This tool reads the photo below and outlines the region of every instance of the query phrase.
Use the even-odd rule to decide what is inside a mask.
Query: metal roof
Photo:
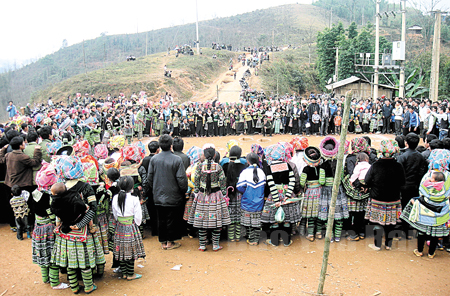
[[[326,88],[329,90],[335,89],[349,84],[357,82],[361,80],[364,83],[370,83],[370,82],[363,80],[355,76],[351,76],[351,77],[334,83],[332,84],[326,85]],[[390,85],[379,84],[379,86],[385,88],[389,89],[398,90],[398,88]]]
[[[332,89],[341,87],[358,81],[361,80],[361,79],[355,76],[351,76],[351,77],[334,83],[327,85],[326,84],[326,88],[330,90]]]
[[[422,30],[423,28],[417,25],[414,25],[410,27],[409,26],[408,30]]]

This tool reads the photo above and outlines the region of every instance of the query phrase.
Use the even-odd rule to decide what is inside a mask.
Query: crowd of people
[[[251,246],[259,245],[263,236],[267,245],[288,247],[293,243],[292,236],[300,234],[310,241],[323,238],[330,207],[339,142],[329,134],[339,134],[342,120],[342,101],[313,95],[306,99],[294,95],[271,98],[250,98],[235,104],[223,104],[219,102],[175,104],[169,93],[153,104],[142,92],[127,99],[124,95],[96,99],[88,94],[54,104],[50,98],[47,105],[21,108],[21,115],[11,101],[8,107],[10,121],[0,129],[0,178],[5,181],[2,185],[10,198],[2,200],[4,215],[20,241],[25,234],[32,239],[32,261],[40,266],[43,281],[55,289],[71,288],[74,293],[96,291],[93,277],[101,277],[105,270],[105,255],[113,253],[113,270],[129,281],[143,277],[134,271],[135,260],[146,257],[143,242],[145,225],[158,237],[162,250],[179,249],[181,236],[198,237],[200,251],[205,252],[211,243],[213,252],[222,250],[221,237],[235,243],[243,239]],[[448,238],[449,202],[446,193],[449,189],[450,140],[447,136],[449,110],[445,102],[440,105],[426,101],[352,100],[349,131],[356,133],[396,133],[396,140],[382,140],[380,149],[375,150],[368,135],[358,137],[345,144],[345,165],[336,204],[332,241],[338,243],[343,238],[352,241],[363,240],[373,225],[374,243],[368,246],[375,251],[392,249],[392,239],[411,239],[416,233],[418,245],[413,254],[424,256],[424,245],[428,242],[428,258],[435,258],[437,248],[450,250]],[[267,135],[286,133],[293,135],[292,140],[264,147],[254,144],[245,154],[236,139],[227,143],[227,153],[221,158],[213,142],[202,147],[190,147],[185,154],[183,137],[207,137],[255,133]],[[148,144],[149,155],[145,156],[145,147],[141,142],[132,141],[134,136],[139,140],[145,135],[157,135],[159,139]],[[326,136],[317,147],[309,146],[307,136],[313,134]],[[67,273],[69,285],[59,282],[60,272]],[[421,134],[425,144],[419,146]],[[372,124],[374,113],[377,120]]]

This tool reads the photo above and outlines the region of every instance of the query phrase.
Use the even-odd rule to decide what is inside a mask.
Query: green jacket
[[[42,159],[49,163],[50,163],[50,158],[47,152],[46,145],[39,145],[35,142],[30,142],[24,150],[23,152],[31,158],[33,158],[34,152],[36,146],[41,146],[42,155]],[[32,167],[33,173],[33,185],[37,185],[36,184],[35,180],[37,172],[41,169],[42,165],[41,164],[38,166]]]

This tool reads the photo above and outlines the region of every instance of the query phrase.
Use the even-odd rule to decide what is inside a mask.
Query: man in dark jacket
[[[33,188],[33,167],[41,165],[42,152],[40,146],[36,146],[33,153],[33,158],[31,158],[23,152],[25,145],[22,137],[17,136],[12,138],[9,145],[12,149],[12,152],[6,153],[8,145],[4,146],[0,151],[0,164],[6,164],[5,188],[7,192],[3,192],[5,196],[10,197],[10,190],[14,185],[18,185],[23,190],[28,191],[31,195]],[[30,211],[29,217],[30,216],[34,215],[33,199],[31,198],[27,201]],[[10,225],[13,230],[14,224],[10,220]],[[10,219],[14,217],[11,215]]]
[[[184,209],[184,204],[185,194],[188,188],[188,182],[183,163],[180,157],[175,155],[171,151],[173,140],[171,136],[164,134],[159,139],[159,145],[162,151],[153,157],[150,161],[148,172],[148,182],[152,190],[157,213],[159,241],[161,242],[162,249],[168,250],[177,248],[182,245],[173,241],[181,239],[180,227]]]
[[[393,106],[391,105],[389,100],[386,100],[385,103],[382,108],[383,118],[383,133],[390,133],[390,123],[391,117],[393,110]]]
[[[319,115],[320,111],[320,106],[317,104],[315,98],[311,99],[311,103],[308,107],[307,112],[308,110],[309,120],[310,124],[312,121],[312,116],[314,113],[314,111],[317,111]]]
[[[414,133],[409,133],[406,137],[406,141],[405,145],[407,148],[403,154],[399,156],[397,160],[404,167],[406,181],[404,186],[401,187],[401,198],[402,208],[404,209],[408,203],[411,198],[419,196],[419,187],[421,180],[427,169],[427,162],[421,154],[415,150],[419,143],[420,139],[418,135]],[[409,224],[403,221],[403,231],[405,231],[405,234],[408,239],[412,238],[412,236],[408,235]]]

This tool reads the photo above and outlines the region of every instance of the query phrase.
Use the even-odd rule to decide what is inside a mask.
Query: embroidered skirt
[[[412,204],[409,202],[403,211],[400,217],[403,220],[412,226],[412,227],[420,232],[433,237],[444,237],[449,235],[449,229],[446,225],[446,223],[438,226],[430,226],[415,222],[410,221],[409,217],[411,213],[412,208]]]
[[[150,220],[150,218],[148,210],[146,203],[147,202],[145,202],[141,204],[142,214],[142,224],[146,224],[147,220]]]
[[[98,225],[97,231],[100,241],[101,244],[103,248],[104,254],[109,254],[108,241],[108,220],[107,215],[106,213],[102,213],[97,216],[97,227]]]
[[[242,193],[238,192],[237,194],[230,195],[230,198],[228,208],[230,215],[231,223],[239,223],[241,219],[241,203]]]
[[[146,256],[142,239],[138,226],[134,223],[126,225],[116,220],[116,224],[114,240],[114,259],[121,261],[136,260],[139,258],[143,258]]]
[[[52,223],[44,224],[40,224],[36,223],[32,235],[32,261],[40,266],[44,266],[49,267],[55,240],[55,236],[54,232],[55,225]]]
[[[348,197],[353,199],[356,200],[365,200],[369,197],[370,193],[368,192],[364,193],[357,190],[350,184],[350,175],[347,175],[343,178],[342,183],[342,184],[346,193]]]
[[[51,262],[52,263],[60,267],[70,268],[74,269],[78,268],[83,269],[91,268],[92,269],[96,267],[96,265],[105,264],[105,259],[102,246],[99,241],[97,234],[88,234],[85,242],[75,241],[70,240],[57,235],[56,235],[54,248],[52,253]]]
[[[188,200],[185,205],[184,215],[183,216],[183,220],[188,221],[189,219],[190,214],[192,209],[192,206],[195,195],[194,193],[191,193]]]
[[[382,225],[395,225],[400,222],[400,216],[402,211],[401,204],[400,200],[392,202],[388,202],[378,201],[374,199],[369,199],[368,201],[367,208],[365,216],[365,219],[369,220],[370,222]]]
[[[282,205],[285,215],[284,223],[296,223],[301,221],[302,215],[300,204],[299,202],[295,202],[283,205]],[[263,211],[261,215],[261,221],[264,223],[272,223],[270,224],[276,223],[275,216],[278,208],[271,205],[274,205],[272,194],[269,195],[264,205]],[[286,194],[287,185],[283,184],[278,184],[276,185],[278,192],[278,197],[281,202],[283,202],[287,199]]]
[[[319,208],[318,219],[326,221],[328,218],[328,212],[331,205],[332,190],[332,186],[323,186],[321,190],[321,196],[319,202]],[[347,197],[343,189],[341,184],[339,190],[337,197],[335,209],[335,220],[340,220],[348,218],[349,214],[347,202]]]
[[[319,202],[321,194],[321,186],[319,185],[315,185],[311,186],[308,186],[304,194],[304,198],[302,208],[302,214],[303,218],[314,218],[318,217],[319,209]]]
[[[114,250],[114,242],[115,228],[116,222],[113,214],[111,212],[108,225],[108,247],[109,251],[113,252]]]
[[[224,226],[231,224],[230,214],[224,198],[221,191],[217,191],[208,195],[200,191],[196,196],[193,201],[192,207],[188,221],[188,223],[193,225],[195,228],[204,229],[208,228],[213,229],[221,228]]]
[[[249,212],[242,209],[241,210],[241,217],[240,222],[242,226],[248,227],[261,228],[261,211],[255,212]]]

